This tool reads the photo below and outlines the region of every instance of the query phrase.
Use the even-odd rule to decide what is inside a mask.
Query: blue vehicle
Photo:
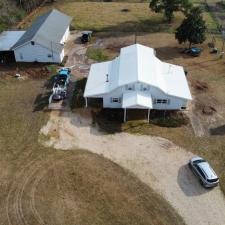
[[[202,49],[197,47],[194,47],[192,48],[185,49],[181,52],[187,54],[188,54],[192,56],[196,57],[200,55],[202,51]]]
[[[189,54],[193,56],[199,56],[201,54],[202,50],[201,48],[193,47],[195,48],[191,48]]]
[[[64,68],[60,70],[59,71],[55,78],[55,82],[59,82],[63,83],[63,81],[66,86],[68,83],[69,83],[71,70],[68,68]]]

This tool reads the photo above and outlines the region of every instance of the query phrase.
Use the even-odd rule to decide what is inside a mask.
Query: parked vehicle
[[[60,86],[63,85],[68,85],[69,83],[71,70],[69,69],[61,69],[55,77],[55,81],[54,85],[55,87],[55,84],[59,84]]]
[[[219,179],[215,172],[212,168],[207,161],[200,157],[196,156],[189,161],[189,166],[197,177],[200,179],[200,183],[205,187],[208,188],[217,186],[219,182]]]
[[[182,51],[182,53],[188,54],[195,57],[200,56],[200,55],[202,51],[202,49],[200,48],[194,47],[192,48],[187,48]]]
[[[89,42],[91,39],[92,31],[84,31],[83,33],[82,31],[81,41],[83,44]]]
[[[67,87],[69,83],[71,70],[68,68],[64,68],[59,70],[57,75],[55,77],[55,81],[53,85],[52,94],[52,100],[55,101],[59,101],[65,99],[67,94]]]
[[[66,93],[64,92],[57,92],[52,95],[52,100],[54,101],[58,101],[62,100],[66,98]]]

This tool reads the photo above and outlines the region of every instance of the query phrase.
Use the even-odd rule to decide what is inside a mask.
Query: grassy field
[[[46,79],[35,79],[17,80],[9,75],[0,79],[0,94],[1,98],[0,109],[0,171],[0,221],[4,224],[21,225],[25,223],[32,225],[39,223],[60,225],[63,224],[94,224],[98,225],[117,224],[139,224],[148,225],[185,224],[182,220],[169,205],[158,195],[138,180],[132,175],[115,164],[99,156],[83,151],[78,150],[70,151],[62,151],[43,147],[37,140],[44,137],[39,137],[39,130],[46,122],[48,118],[48,113],[43,111],[48,99],[46,95],[47,91],[45,85]]]
[[[169,32],[173,32],[183,19],[183,15],[180,13],[175,13],[175,18],[172,24],[168,24],[164,19],[162,14],[157,14],[153,12],[149,9],[149,3],[121,2],[80,2],[72,0],[68,0],[66,1],[58,1],[53,4],[48,4],[39,11],[38,15],[53,8],[56,8],[65,13],[73,17],[72,25],[73,29],[82,30],[105,31],[110,31],[135,32],[133,31],[155,32],[164,31]],[[215,29],[217,25],[214,20],[208,12],[204,12],[204,16],[206,20],[209,29]],[[29,22],[23,26],[27,27],[30,23],[32,21],[28,21]],[[126,12],[122,11],[126,8]]]

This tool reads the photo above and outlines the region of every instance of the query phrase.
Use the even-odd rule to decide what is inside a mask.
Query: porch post
[[[126,108],[124,108],[124,122],[126,122]]]
[[[148,123],[150,120],[150,108],[148,108]]]
[[[86,98],[85,96],[85,106],[87,109],[88,105],[87,96]]]

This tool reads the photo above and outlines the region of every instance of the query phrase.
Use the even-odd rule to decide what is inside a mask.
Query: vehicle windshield
[[[194,161],[194,164],[198,164],[203,162],[207,162],[205,160],[201,159]]]
[[[218,181],[218,178],[214,178],[216,179],[207,179],[208,182],[213,183]]]

